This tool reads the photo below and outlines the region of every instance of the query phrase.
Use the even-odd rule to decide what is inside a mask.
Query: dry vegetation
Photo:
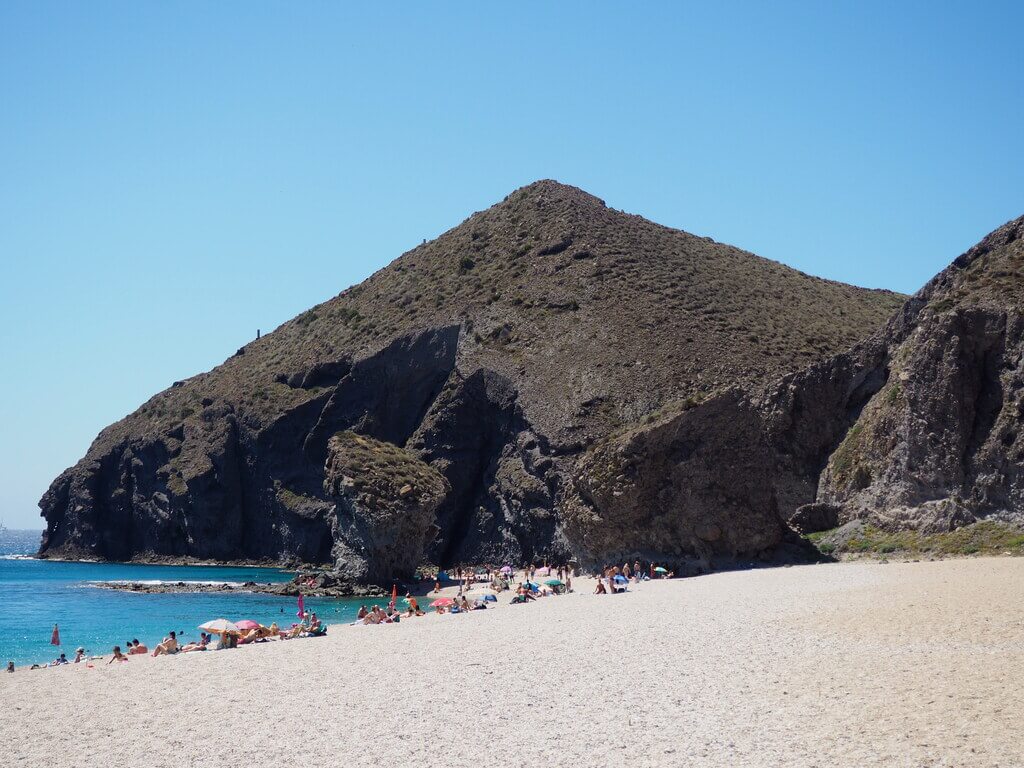
[[[849,347],[884,322],[905,298],[892,292],[870,291],[812,277],[746,252],[605,207],[601,201],[577,189],[545,180],[521,189],[433,241],[413,249],[360,284],[297,316],[215,369],[158,394],[125,421],[108,429],[100,442],[170,428],[186,419],[201,423],[204,409],[215,403],[230,406],[243,420],[258,426],[322,391],[289,386],[277,380],[321,362],[378,350],[397,335],[458,323],[465,329],[462,360],[487,365],[517,381],[521,392],[538,404],[534,417],[560,428],[577,417],[594,420],[596,433],[634,422],[673,399],[696,396],[728,383],[761,381]],[[599,402],[600,413],[577,413],[578,403]]]

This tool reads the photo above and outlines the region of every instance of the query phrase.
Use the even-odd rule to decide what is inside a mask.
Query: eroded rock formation
[[[883,382],[886,363],[864,355],[830,358],[881,325],[904,298],[813,278],[748,253],[607,208],[598,198],[553,182],[537,182],[404,256],[366,280],[245,346],[214,370],[175,384],[99,435],[83,459],[56,479],[40,503],[47,525],[40,555],[128,560],[173,557],[343,564],[366,581],[406,571],[421,552],[420,530],[427,516],[438,529],[422,557],[445,566],[461,562],[647,554],[658,558],[763,552],[786,534],[779,517],[814,497],[818,478],[832,450]],[[403,450],[403,466],[427,466],[445,482],[414,503],[382,493],[369,498],[339,484],[341,460],[336,436],[344,431]]]

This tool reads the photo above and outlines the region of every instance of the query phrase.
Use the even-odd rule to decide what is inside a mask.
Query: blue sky
[[[512,3],[0,3],[0,518],[13,527],[42,527],[35,504],[52,478],[82,455],[97,432],[173,381],[216,365],[260,329],[267,331],[532,180],[553,178],[582,187],[619,209],[740,246],[819,276],[911,292],[995,226],[1024,213],[1024,174],[1019,137],[1024,120],[1024,56],[1019,41],[1024,12],[1012,3],[706,3],[518,2]]]

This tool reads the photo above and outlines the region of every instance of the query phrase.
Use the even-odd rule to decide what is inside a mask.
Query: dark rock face
[[[352,428],[403,444],[454,368],[459,329],[452,327],[397,340],[378,354],[357,362],[335,387],[257,428],[241,419],[230,406],[207,406],[194,424],[181,425],[170,433],[140,436],[118,443],[109,451],[62,474],[40,502],[49,514],[41,554],[123,560],[146,555],[183,556],[219,560],[293,560],[307,562],[328,562],[335,540],[332,533],[334,501],[323,489],[329,439],[339,431]]]
[[[609,442],[588,453],[577,465],[573,478],[579,497],[566,511],[568,535],[586,559],[596,562],[619,562],[636,557],[655,559],[754,554],[781,543],[784,531],[772,491],[772,465],[759,415],[739,390],[730,390],[682,413]]]
[[[821,480],[820,498],[841,507],[843,519],[866,518],[885,529],[916,527],[927,533],[945,531],[991,515],[1018,520],[1024,515],[1023,444],[1019,442],[1024,388],[1024,319],[1020,314],[976,308],[960,308],[941,314],[924,316],[914,335],[895,350],[890,381],[870,403],[831,458]]]
[[[509,380],[492,371],[479,370],[465,378],[457,373],[435,403],[409,444],[447,478],[453,491],[437,513],[441,533],[432,549],[433,561],[445,566],[462,562],[525,562],[543,556],[556,560],[568,557],[554,510],[556,497],[564,479],[544,440],[531,429],[517,403],[517,393]]]
[[[836,528],[839,524],[839,507],[826,503],[812,503],[799,506],[788,519],[789,525],[801,534],[815,533]]]
[[[415,455],[392,444],[349,432],[341,432],[329,441],[324,484],[325,490],[336,502],[332,523],[332,556],[338,572],[355,583],[387,584],[394,579],[410,579],[422,560],[427,540],[436,533],[435,514],[438,506],[451,489],[442,475]]]

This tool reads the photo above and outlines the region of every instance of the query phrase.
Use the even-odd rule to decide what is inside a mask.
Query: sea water
[[[84,647],[90,655],[109,654],[114,644],[124,648],[128,641],[136,637],[151,649],[173,629],[183,641],[199,639],[198,625],[215,618],[250,619],[268,625],[273,622],[289,627],[296,619],[296,598],[242,592],[154,594],[123,592],[95,586],[102,582],[204,582],[208,583],[279,582],[289,581],[293,573],[270,568],[143,565],[36,560],[29,556],[38,549],[41,531],[0,530],[0,662],[14,661],[17,666],[53,661],[62,651],[71,659],[77,647]],[[328,624],[352,621],[364,599],[305,598],[306,609],[314,611]],[[49,644],[54,623],[59,626],[61,647]]]

